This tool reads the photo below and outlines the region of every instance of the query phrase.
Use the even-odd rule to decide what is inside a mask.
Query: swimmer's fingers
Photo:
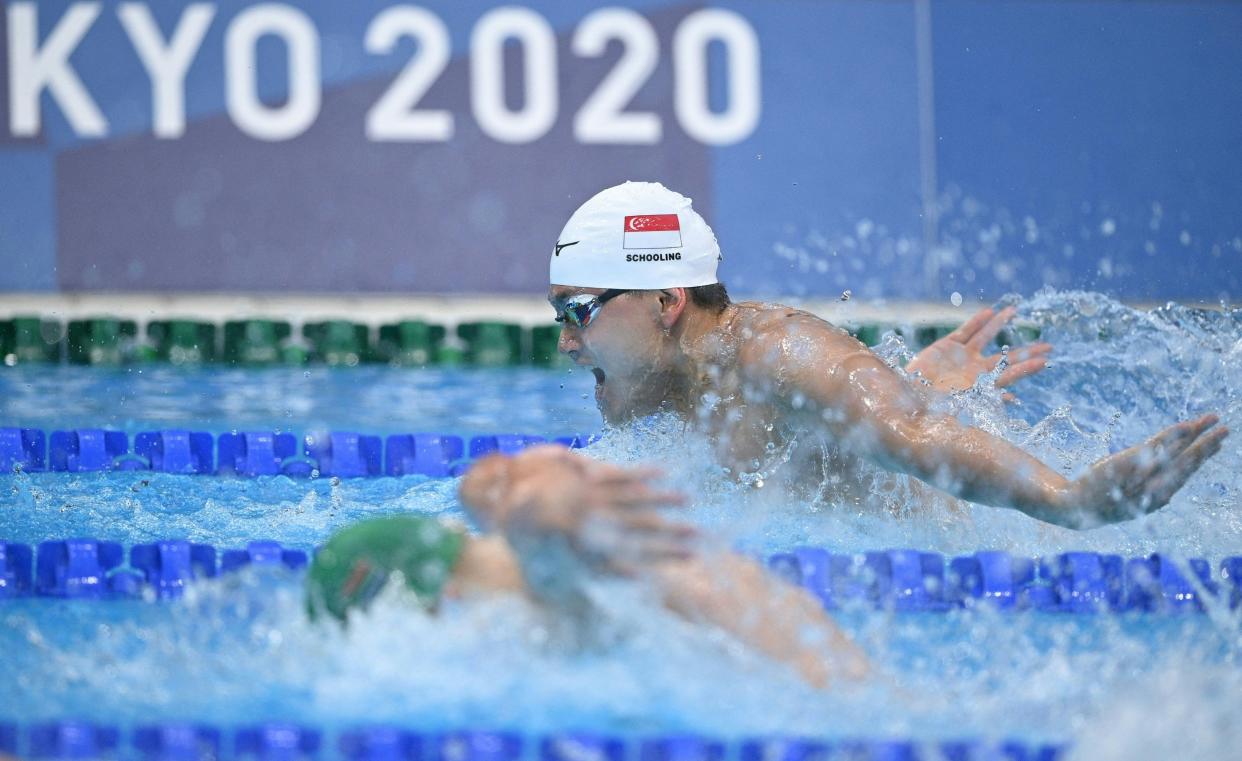
[[[1104,460],[1095,471],[1096,488],[1105,501],[1130,513],[1127,517],[1156,510],[1165,504],[1206,459],[1217,453],[1229,430],[1213,427],[1219,421],[1215,415],[1207,415],[1195,420],[1176,424],[1152,437],[1149,441]]]
[[[1229,433],[1228,428],[1220,427],[1207,432],[1173,459],[1148,485],[1149,503],[1145,506],[1148,512],[1157,509],[1167,503],[1172,497],[1201,466],[1208,459],[1220,451],[1223,442]]]
[[[632,508],[656,508],[685,507],[689,502],[683,493],[673,490],[665,490],[643,487],[625,493],[614,503],[621,507]]]
[[[649,483],[663,474],[660,470],[652,468],[646,468],[613,473],[594,481],[593,485],[601,495],[605,495],[609,504],[620,507],[671,507],[682,506],[688,502],[684,493],[676,490],[656,488]]]
[[[1011,306],[1004,309],[994,315],[980,328],[973,334],[967,342],[968,346],[977,350],[981,350],[994,340],[996,336],[1012,318],[1016,312],[1016,308]]]
[[[964,344],[968,344],[975,334],[987,324],[994,314],[994,310],[987,307],[977,312],[971,318],[949,334],[945,338],[954,342]]]
[[[668,520],[659,514],[651,511],[629,513],[622,520],[624,527],[633,534],[647,537],[662,536],[672,540],[688,542],[697,538],[699,534],[698,529],[692,525]]]
[[[1027,345],[1011,349],[1008,355],[1008,359],[1011,364],[1022,362],[1035,358],[1042,358],[1047,356],[1052,350],[1052,345],[1044,342]],[[997,363],[1002,359],[1003,355],[998,353],[989,358]]]
[[[591,479],[602,486],[617,486],[636,483],[642,483],[659,480],[664,477],[664,472],[659,468],[652,466],[630,467],[624,467],[608,464],[599,463],[600,467],[591,472]]]
[[[1219,422],[1219,417],[1211,413],[1195,420],[1178,423],[1157,434],[1141,446],[1142,452],[1138,455],[1140,466],[1145,475],[1153,472],[1178,455]]]
[[[1047,366],[1047,360],[1042,357],[1036,357],[1012,364],[1002,372],[996,381],[996,387],[1006,387],[1022,379],[1038,373]]]
[[[650,564],[674,560],[683,560],[693,556],[698,533],[694,527],[669,521],[654,512],[635,512],[596,518],[589,522],[578,535],[578,543],[583,555],[593,566],[618,575],[632,576]]]
[[[609,572],[626,577],[634,577],[654,565],[669,562],[685,561],[694,557],[694,549],[690,542],[658,535],[649,537],[635,537],[625,542],[624,546],[618,548],[604,564]]]

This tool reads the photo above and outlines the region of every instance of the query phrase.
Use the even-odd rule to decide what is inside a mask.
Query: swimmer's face
[[[587,327],[579,327],[565,320],[557,348],[578,366],[590,368],[596,377],[596,400],[606,422],[613,423],[653,411],[659,401],[644,400],[645,379],[659,362],[663,330],[658,292],[631,291],[609,300],[601,306]],[[547,298],[559,316],[567,299],[582,295],[601,295],[606,290],[552,285]]]

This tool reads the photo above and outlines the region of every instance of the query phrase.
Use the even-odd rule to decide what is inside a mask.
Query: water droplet
[[[1111,218],[1107,218],[1100,224],[1100,233],[1106,237],[1113,235],[1116,231],[1116,222]]]
[[[963,301],[963,298],[960,292],[954,291],[950,297],[950,303],[955,307],[960,307]]]
[[[848,289],[841,294],[840,300],[843,302],[849,301],[852,296],[852,290]]]
[[[1180,243],[1184,246],[1190,246],[1192,240],[1191,235],[1188,230],[1183,230],[1180,234],[1179,239]]]

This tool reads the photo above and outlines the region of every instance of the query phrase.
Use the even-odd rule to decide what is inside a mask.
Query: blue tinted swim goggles
[[[585,328],[590,325],[603,305],[617,296],[630,292],[630,289],[610,289],[599,295],[587,294],[579,294],[567,299],[559,309],[555,318],[556,322],[566,322],[578,328]]]

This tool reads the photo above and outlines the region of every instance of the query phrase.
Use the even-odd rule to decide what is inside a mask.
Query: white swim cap
[[[627,182],[600,192],[577,209],[560,234],[550,260],[550,283],[584,288],[653,289],[692,287],[717,283],[717,265],[722,257],[714,234],[701,216],[692,209],[690,199],[657,183]]]

